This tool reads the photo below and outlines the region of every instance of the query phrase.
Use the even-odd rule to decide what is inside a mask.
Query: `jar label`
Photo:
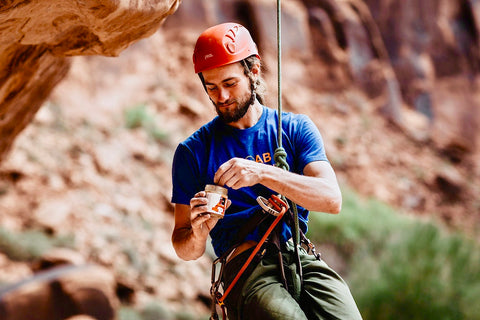
[[[207,197],[208,201],[207,208],[207,212],[214,214],[223,216],[226,208],[227,199],[228,198],[220,194],[212,192],[207,192]]]

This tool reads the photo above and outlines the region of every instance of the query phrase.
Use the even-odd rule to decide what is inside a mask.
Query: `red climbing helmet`
[[[259,58],[257,47],[248,30],[238,23],[224,23],[209,28],[200,35],[196,43],[193,55],[193,61],[196,74],[197,73],[232,63],[240,61],[254,54]]]

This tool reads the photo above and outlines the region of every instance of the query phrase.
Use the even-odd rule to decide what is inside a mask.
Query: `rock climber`
[[[341,211],[342,196],[334,171],[327,158],[322,138],[317,128],[307,115],[282,112],[282,134],[289,172],[275,165],[274,156],[277,138],[277,111],[263,105],[265,89],[260,58],[257,47],[248,30],[238,23],[223,23],[207,29],[198,37],[193,54],[194,68],[218,115],[178,145],[173,161],[172,176],[173,184],[172,201],[175,205],[175,224],[171,240],[177,255],[184,260],[196,260],[204,254],[209,236],[216,255],[221,256],[228,254],[222,280],[226,286],[230,283],[259,241],[265,228],[262,224],[255,226],[231,253],[230,248],[236,243],[240,228],[262,210],[257,201],[258,196],[268,197],[279,194],[297,204],[300,229],[306,234],[309,211],[337,214]],[[292,227],[286,222],[280,225],[280,260],[278,250],[266,242],[255,262],[248,266],[248,270],[236,284],[225,300],[228,319],[362,319],[346,282],[323,261],[310,254],[302,247],[297,250],[302,272],[300,285],[292,240]],[[207,211],[206,184],[222,186],[228,189],[228,205],[223,218],[219,219]],[[290,294],[293,287],[301,287],[300,295]],[[281,273],[278,266],[279,261],[283,264]],[[286,282],[281,281],[283,271]]]

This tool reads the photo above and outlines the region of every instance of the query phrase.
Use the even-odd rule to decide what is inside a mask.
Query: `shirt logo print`
[[[268,151],[267,153],[262,153],[264,154],[254,156],[250,155],[246,157],[246,159],[254,161],[258,163],[270,163],[272,159],[271,155]]]

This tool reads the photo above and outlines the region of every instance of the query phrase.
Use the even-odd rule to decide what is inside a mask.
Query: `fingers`
[[[201,191],[197,193],[194,196],[190,201],[190,207],[192,211],[195,210],[197,211],[201,209],[202,206],[205,206],[204,211],[206,211],[206,205],[208,201],[206,197],[206,193],[205,191]]]
[[[231,188],[237,189],[246,185],[241,185],[241,180],[245,179],[247,172],[246,168],[248,167],[249,163],[246,163],[247,160],[237,158],[233,158],[221,165],[217,171],[214,177],[214,182],[218,185],[227,186]]]
[[[244,159],[237,158],[233,158],[221,165],[217,171],[214,177],[214,182],[219,185],[227,186],[234,189],[238,189],[244,187],[251,186],[255,184],[260,182],[260,175],[262,171],[262,167],[257,163],[253,161]]]
[[[192,215],[191,225],[192,229],[202,229],[203,224],[207,222],[207,221],[211,219],[211,215],[208,213],[199,213],[201,214]],[[208,229],[207,232],[209,231]]]
[[[238,189],[245,186],[247,186],[243,184],[244,177],[241,176],[241,173],[238,174],[226,173],[218,183],[220,185],[228,186],[229,187],[233,189]]]
[[[190,200],[190,204],[191,212],[190,216],[191,224],[192,229],[198,230],[202,230],[202,232],[208,233],[212,229],[216,222],[212,224],[209,220],[215,220],[211,216],[207,211],[207,206],[208,200],[206,197],[206,191],[200,191]],[[206,224],[206,228],[202,227]]]
[[[208,199],[206,197],[206,193],[203,191],[199,191],[190,201],[190,208],[191,213],[190,218],[191,218],[192,226],[203,223],[205,219],[204,218],[200,219],[197,219],[205,215],[207,208]]]
[[[230,175],[228,174],[230,170],[234,164],[233,159],[231,159],[221,165],[215,174],[214,179],[214,183],[223,186],[227,184],[225,182],[229,179]]]

